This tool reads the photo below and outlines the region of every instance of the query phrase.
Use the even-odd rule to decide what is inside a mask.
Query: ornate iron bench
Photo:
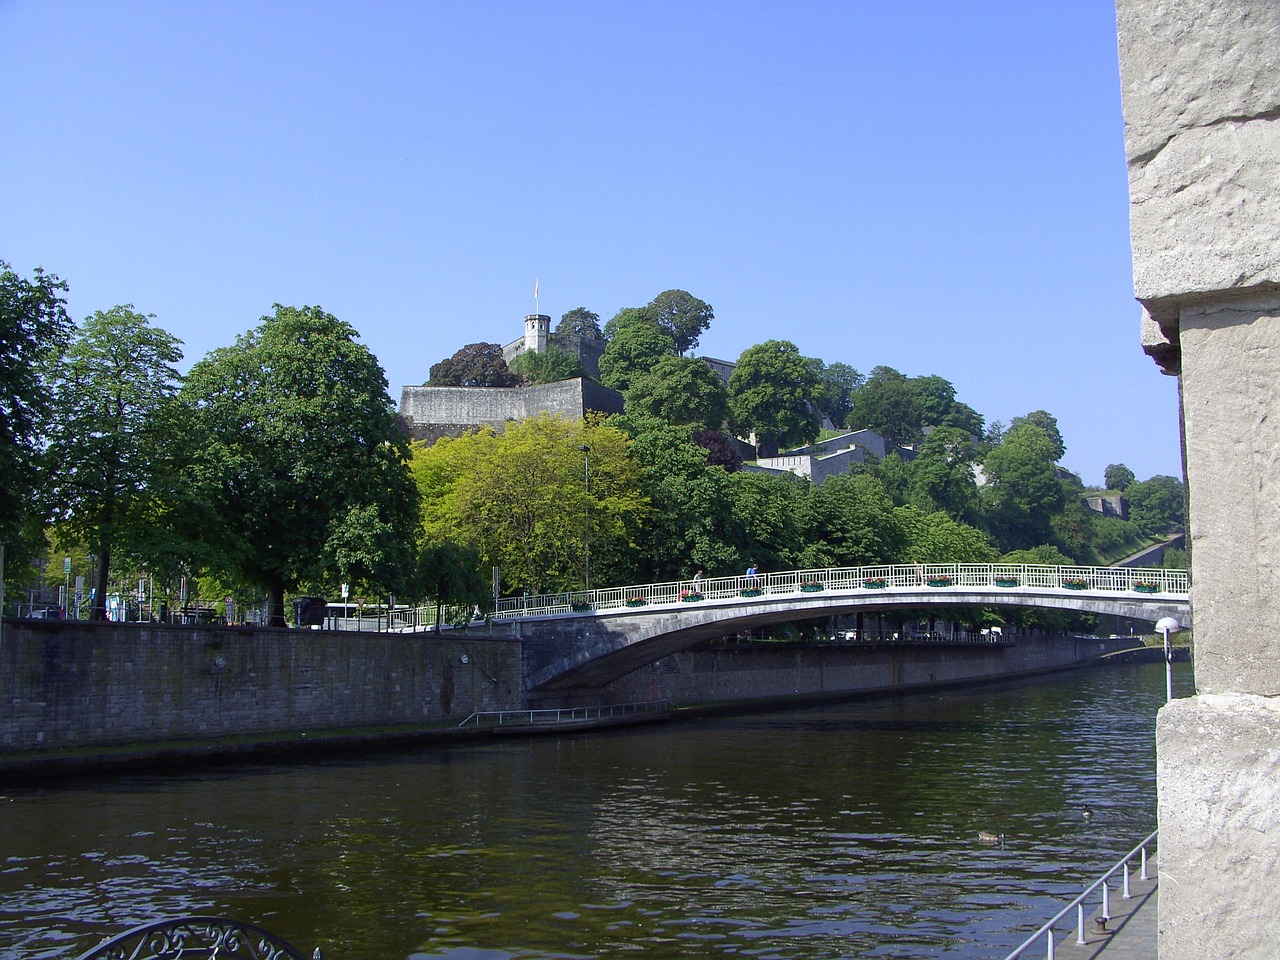
[[[139,926],[104,942],[80,956],[78,960],[213,960],[308,960],[307,956],[283,939],[256,925],[225,918],[210,916],[188,916],[153,922]],[[322,960],[321,950],[317,947],[309,960]]]

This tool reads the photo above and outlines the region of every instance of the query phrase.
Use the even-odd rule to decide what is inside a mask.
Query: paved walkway
[[[1100,908],[1085,921],[1085,945],[1078,944],[1074,925],[1059,935],[1055,948],[1055,960],[1157,960],[1157,903],[1156,862],[1153,858],[1148,861],[1148,874],[1151,879],[1144,881],[1132,876],[1130,880],[1130,899],[1122,898],[1122,888],[1114,889],[1109,898],[1110,918],[1102,931],[1096,922],[1100,915]],[[1029,949],[1023,957],[1034,956]]]

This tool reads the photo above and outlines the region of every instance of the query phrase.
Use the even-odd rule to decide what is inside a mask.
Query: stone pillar
[[[1159,820],[1159,957],[1163,960],[1273,958],[1280,947],[1280,675],[1280,3],[1275,0],[1117,0],[1135,291],[1143,307],[1143,347],[1169,373],[1180,374],[1189,521],[1197,695],[1165,706],[1157,720]]]

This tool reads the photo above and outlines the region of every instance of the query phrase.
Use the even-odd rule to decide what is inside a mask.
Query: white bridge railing
[[[997,564],[907,564],[791,571],[745,576],[721,577],[499,599],[492,616],[497,619],[591,614],[629,609],[644,611],[657,607],[680,607],[691,604],[764,601],[791,593],[797,600],[810,593],[817,599],[823,595],[930,589],[994,590],[1041,595],[1048,591],[1120,594],[1130,598],[1186,600],[1189,588],[1187,571],[1176,569]]]

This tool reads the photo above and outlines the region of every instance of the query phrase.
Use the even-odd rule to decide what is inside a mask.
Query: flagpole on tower
[[[538,278],[535,278],[535,314],[540,316],[539,287],[539,282]]]

